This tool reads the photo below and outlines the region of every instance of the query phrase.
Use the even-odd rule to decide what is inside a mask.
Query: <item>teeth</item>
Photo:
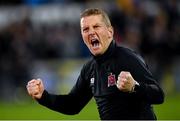
[[[90,40],[93,42],[97,40],[95,39]]]
[[[94,43],[93,45],[94,47],[98,47],[99,45],[99,43]]]
[[[95,45],[96,47],[99,46],[99,43],[96,43]]]
[[[96,40],[97,39],[92,39],[91,41],[93,44]]]
[[[99,41],[97,39],[93,38],[92,40],[91,38],[91,43],[93,47],[99,47]]]

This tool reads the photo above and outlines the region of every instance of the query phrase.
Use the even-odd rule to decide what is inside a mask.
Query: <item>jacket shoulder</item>
[[[87,75],[91,73],[89,72],[92,72],[94,65],[93,67],[94,63],[94,59],[92,58],[90,58],[83,66],[82,70],[81,70],[83,74]]]
[[[118,53],[116,55],[123,58],[126,58],[134,60],[134,59],[137,60],[138,60],[142,63],[146,65],[144,60],[142,56],[137,52],[132,49],[122,46],[117,46],[116,48],[116,52],[114,53]]]

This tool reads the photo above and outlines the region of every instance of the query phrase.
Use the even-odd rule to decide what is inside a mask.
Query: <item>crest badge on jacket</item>
[[[110,73],[110,75],[108,77],[108,87],[116,85],[116,81],[115,74]]]

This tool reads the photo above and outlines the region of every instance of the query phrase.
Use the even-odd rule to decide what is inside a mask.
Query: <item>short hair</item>
[[[88,8],[90,9],[85,9],[81,14],[81,18],[94,15],[101,15],[104,22],[107,26],[112,26],[109,18],[107,14],[107,13],[102,10],[98,8]]]

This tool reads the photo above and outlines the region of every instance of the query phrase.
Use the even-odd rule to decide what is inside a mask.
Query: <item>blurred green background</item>
[[[75,115],[70,115],[72,116],[62,114],[48,109],[47,108],[40,105],[37,102],[28,100],[30,101],[28,101],[23,103],[9,103],[1,102],[0,105],[0,119],[3,120],[7,120],[5,119],[12,120],[43,120],[41,119],[48,120],[99,120],[99,117],[96,105],[93,99],[88,103],[88,104],[79,114]],[[180,114],[179,116],[180,108],[179,102],[180,100],[180,95],[178,94],[173,94],[175,95],[167,96],[166,95],[166,99],[163,105],[154,105],[154,109],[157,116],[158,120],[180,120]]]

